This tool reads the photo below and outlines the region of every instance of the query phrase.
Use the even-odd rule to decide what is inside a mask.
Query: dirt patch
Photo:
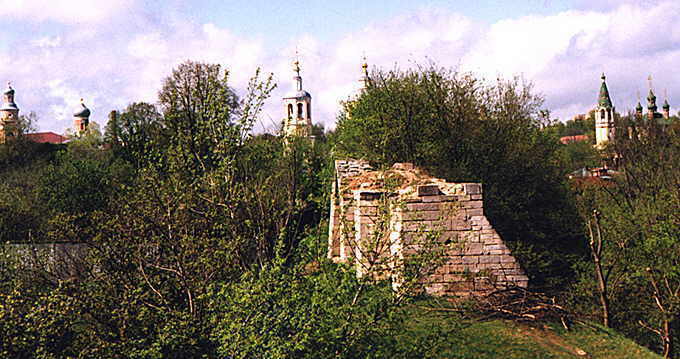
[[[592,358],[588,353],[577,347],[566,343],[565,340],[556,334],[549,328],[543,328],[545,329],[517,325],[518,331],[514,332],[514,335],[524,337],[530,337],[534,342],[551,350],[567,354],[575,358]]]

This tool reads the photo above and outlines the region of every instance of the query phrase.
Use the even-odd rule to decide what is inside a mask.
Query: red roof
[[[58,144],[63,143],[67,141],[67,137],[51,132],[42,132],[38,133],[29,133],[24,136],[30,141],[38,143],[47,143]]]
[[[565,136],[560,138],[560,142],[565,145],[569,143],[584,141],[586,141],[590,138],[586,135],[575,135],[571,136]]]

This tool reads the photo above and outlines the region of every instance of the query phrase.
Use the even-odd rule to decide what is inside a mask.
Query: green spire
[[[598,101],[599,107],[610,108],[614,107],[613,106],[609,95],[607,86],[605,80],[606,78],[604,72],[601,77],[602,80],[602,84],[600,90]]]
[[[640,102],[638,101],[636,108],[636,112],[638,113],[642,113],[643,109],[643,108]]]
[[[665,110],[669,110],[670,108],[670,106],[667,100],[668,99],[665,99],[662,107]]]

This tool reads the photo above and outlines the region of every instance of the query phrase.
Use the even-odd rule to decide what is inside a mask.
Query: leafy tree
[[[149,157],[155,148],[156,153],[161,152],[167,147],[164,141],[163,130],[162,126],[163,120],[161,115],[153,104],[145,103],[131,103],[122,113],[112,112],[107,128],[107,143],[110,144],[116,155],[133,164],[137,167],[141,167],[150,159]]]
[[[108,121],[105,127],[104,134],[104,142],[113,148],[117,148],[120,144],[120,131],[119,116],[118,111],[115,110],[110,112]]]
[[[63,155],[57,163],[46,166],[38,191],[40,198],[50,208],[54,210],[73,214],[80,213],[87,213],[104,208],[109,190],[109,175],[105,163],[94,159],[81,159]]]
[[[597,237],[602,249],[599,261],[594,255],[595,263],[582,269],[590,275],[582,274],[582,290],[589,287],[583,283],[592,282],[595,275],[600,283],[597,291],[602,315],[606,320],[607,312],[604,308],[608,301],[612,325],[663,353],[664,357],[670,358],[679,355],[674,345],[678,337],[677,329],[680,316],[680,298],[678,290],[680,286],[680,251],[680,218],[677,210],[680,206],[680,171],[677,166],[680,158],[680,144],[677,133],[671,128],[663,129],[656,124],[641,120],[630,122],[635,116],[629,116],[620,123],[615,140],[607,149],[607,155],[611,158],[617,158],[621,174],[615,177],[613,182],[582,188],[581,201],[583,207],[599,211],[598,219],[601,234]],[[650,334],[658,338],[656,342]]]
[[[36,131],[36,125],[39,120],[37,115],[33,110],[25,114],[20,115],[17,122],[17,128],[21,137],[21,135]]]
[[[171,165],[179,166],[186,173],[195,176],[199,176],[217,167],[221,159],[230,158],[236,148],[242,144],[244,138],[250,130],[253,118],[239,118],[240,112],[239,99],[228,83],[228,72],[222,70],[220,65],[203,64],[189,61],[181,64],[164,80],[162,89],[159,93],[159,100],[164,117],[163,124],[167,131],[170,143]],[[271,89],[267,88],[263,93],[267,93]]]

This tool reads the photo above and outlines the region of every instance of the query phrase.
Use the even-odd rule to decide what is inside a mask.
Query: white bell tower
[[[602,82],[598,99],[598,106],[595,115],[595,124],[596,148],[603,149],[607,142],[613,139],[614,133],[614,115],[615,109],[610,98],[605,80],[606,78],[604,72],[601,77]]]
[[[311,95],[302,88],[302,79],[300,75],[300,70],[299,61],[296,60],[293,65],[296,74],[294,77],[294,87],[291,92],[283,98],[284,108],[286,116],[283,125],[283,133],[285,137],[297,136],[298,137],[311,137],[312,130],[311,109]]]

